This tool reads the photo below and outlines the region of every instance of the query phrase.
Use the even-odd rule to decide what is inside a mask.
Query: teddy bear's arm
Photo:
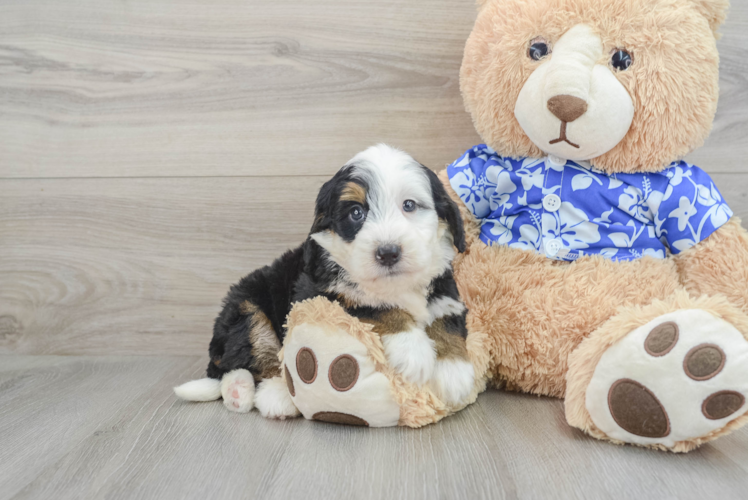
[[[733,218],[700,243],[674,257],[683,284],[692,295],[724,295],[734,304],[742,308],[748,314],[748,234],[737,217]]]

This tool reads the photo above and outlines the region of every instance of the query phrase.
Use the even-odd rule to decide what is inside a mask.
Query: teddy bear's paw
[[[636,329],[606,350],[596,367],[586,393],[586,406],[595,425],[609,437],[620,441],[644,445],[661,445],[671,449],[680,442],[682,446],[709,435],[713,437],[723,427],[746,412],[746,396],[748,392],[748,343],[740,332],[729,323],[703,310],[689,309],[666,314]]]
[[[400,417],[400,408],[393,395],[389,379],[377,369],[364,344],[342,329],[303,323],[292,328],[284,343],[283,374],[286,390],[295,406],[306,419],[360,426],[381,427],[397,425]]]
[[[456,405],[465,401],[472,391],[474,384],[475,374],[473,365],[469,361],[458,359],[437,360],[432,379],[429,384],[439,398],[446,403],[450,405]]]
[[[231,411],[241,413],[246,413],[252,410],[255,392],[254,379],[248,370],[242,369],[238,369],[227,373],[221,378],[221,391],[224,406]]]
[[[396,371],[402,375],[405,380],[418,386],[422,386],[432,377],[436,363],[436,351],[434,342],[422,329],[414,329],[409,331],[383,336],[382,341],[386,357],[390,366]]]
[[[254,398],[254,404],[263,417],[267,418],[283,420],[288,417],[298,417],[300,413],[293,402],[286,383],[281,376],[263,380],[258,386]]]

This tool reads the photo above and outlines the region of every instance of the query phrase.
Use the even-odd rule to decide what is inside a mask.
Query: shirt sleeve
[[[493,185],[487,180],[486,171],[491,167],[495,167],[501,159],[495,153],[484,145],[480,145],[467,150],[464,155],[447,167],[447,173],[452,187],[465,204],[477,218],[482,219],[487,218],[491,212],[490,198]]]
[[[663,173],[669,180],[663,197],[655,217],[656,235],[670,250],[673,254],[677,254],[695,245],[706,238],[729,220],[733,213],[724,201],[719,191],[708,174],[699,168],[682,161],[673,164]]]

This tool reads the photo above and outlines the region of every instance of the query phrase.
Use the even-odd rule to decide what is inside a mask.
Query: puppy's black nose
[[[400,260],[401,256],[401,247],[397,245],[391,244],[387,244],[378,247],[376,251],[376,259],[378,263],[384,266],[389,267],[393,266]]]

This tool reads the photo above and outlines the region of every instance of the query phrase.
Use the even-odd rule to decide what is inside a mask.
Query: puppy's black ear
[[[330,180],[324,183],[317,196],[315,207],[314,221],[309,234],[313,234],[331,228],[332,222],[332,216],[335,200],[336,189],[344,175],[347,169],[343,168],[336,173]]]
[[[465,236],[462,219],[457,205],[449,196],[441,182],[437,176],[433,171],[422,165],[429,179],[436,211],[438,217],[446,222],[453,237],[453,242],[455,246],[460,253],[464,252],[466,248]]]

